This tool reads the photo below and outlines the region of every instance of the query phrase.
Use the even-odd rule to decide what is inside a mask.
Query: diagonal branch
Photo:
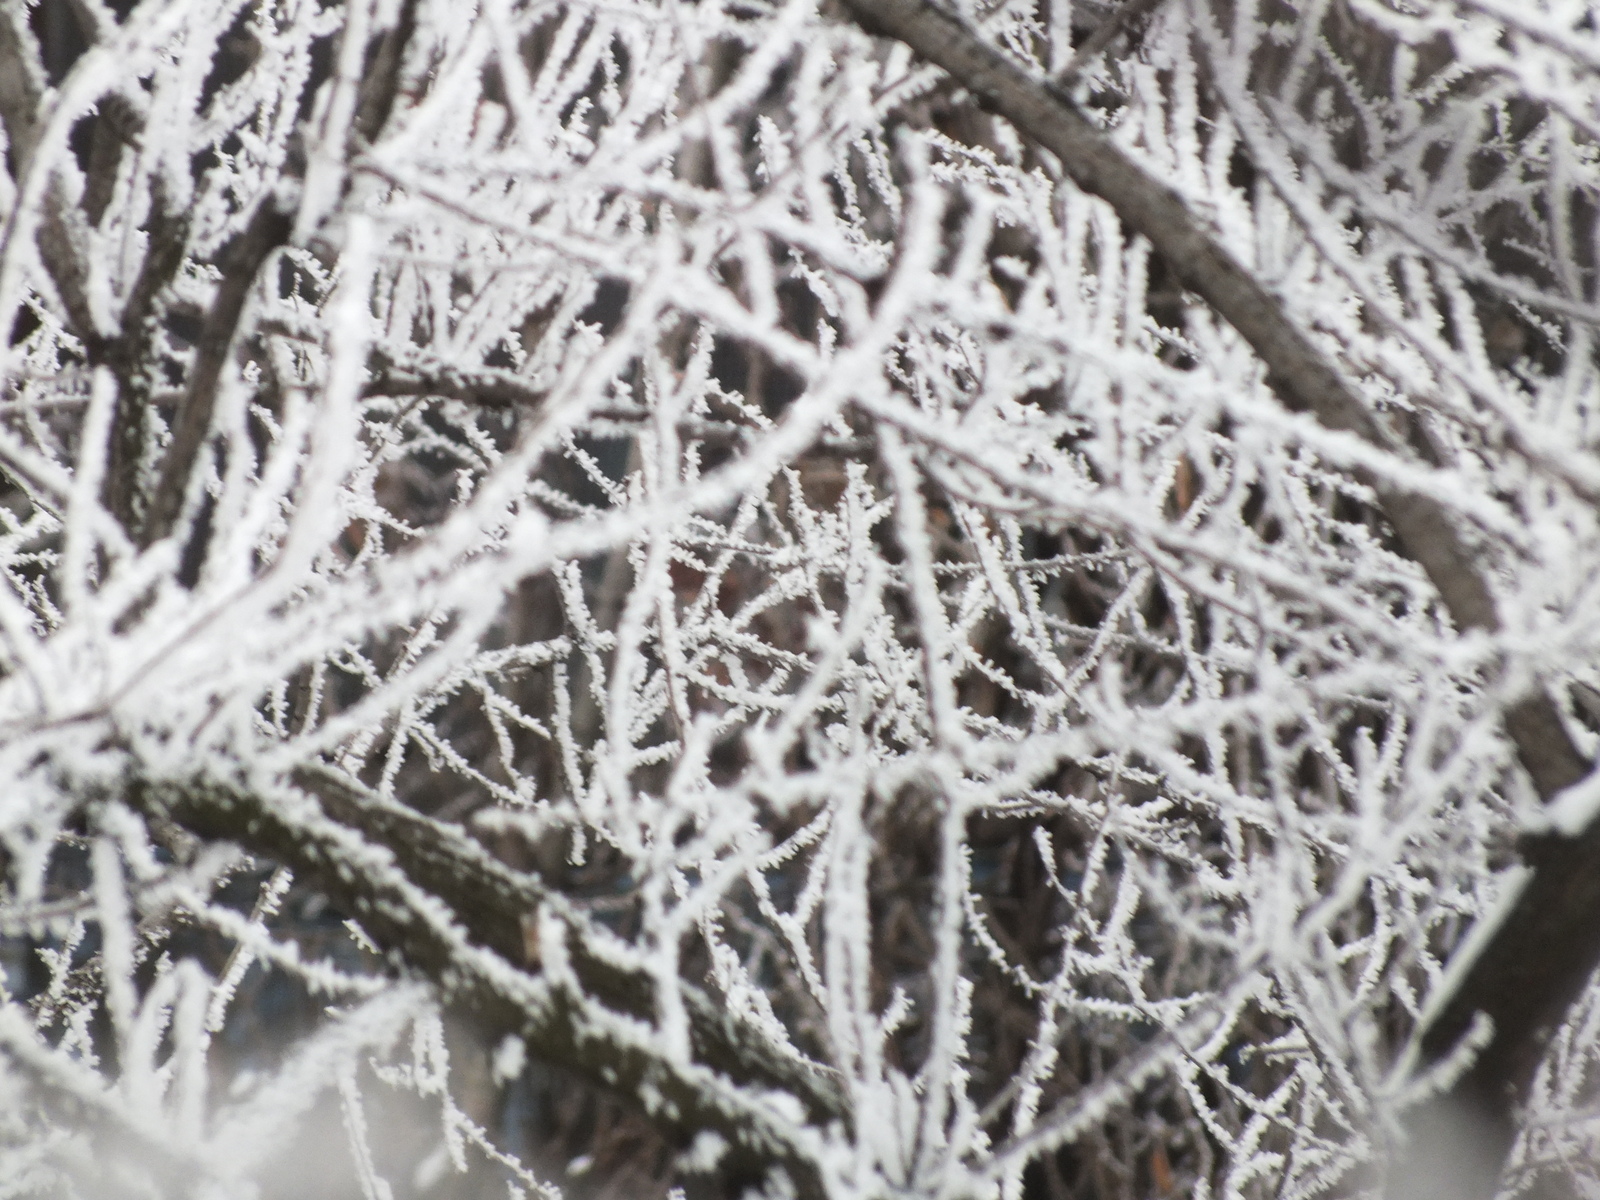
[[[68,163],[35,163],[48,89],[40,48],[27,24],[25,7],[11,4],[0,10],[0,122],[5,129],[7,166],[14,180],[21,182],[35,168],[49,173],[35,240],[41,261],[59,297],[71,332],[85,342],[94,339],[100,332],[89,301],[90,290],[84,215],[67,199],[58,174]]]
[[[365,931],[407,967],[434,981],[449,1002],[464,1007],[493,1030],[520,1034],[534,1056],[642,1103],[657,1126],[687,1145],[703,1130],[719,1134],[729,1148],[721,1168],[758,1177],[781,1166],[805,1200],[822,1200],[826,1190],[810,1139],[764,1097],[775,1089],[798,1099],[819,1123],[850,1120],[847,1102],[825,1069],[785,1053],[691,986],[683,986],[697,1061],[681,1062],[659,1050],[650,1032],[651,983],[592,948],[586,922],[534,876],[517,873],[490,857],[461,830],[376,795],[331,769],[310,766],[295,773],[295,786],[260,792],[226,782],[136,783],[128,799],[150,819],[173,821],[201,838],[230,840],[316,881],[336,906],[358,917]],[[564,946],[544,959],[528,937],[530,928],[559,928]]]
[[[262,198],[246,227],[230,240],[219,256],[218,265],[222,278],[204,321],[168,448],[137,537],[146,547],[162,538],[174,528],[211,422],[219,385],[251,289],[263,264],[274,251],[286,242],[293,226],[291,217],[278,209],[271,196]]]
[[[195,475],[214,412],[223,370],[240,330],[246,302],[259,273],[273,253],[288,243],[294,231],[294,216],[281,210],[276,197],[269,194],[259,199],[247,225],[224,246],[217,264],[223,278],[208,310],[168,448],[137,537],[147,547],[175,530],[195,480]],[[416,26],[416,0],[405,0],[389,25],[366,48],[366,64],[346,140],[346,151],[377,139],[392,111],[399,91],[402,63]],[[192,536],[203,542],[203,520]],[[203,544],[190,547],[191,554],[203,553]]]
[[[528,916],[546,905],[568,921],[568,946],[574,968],[585,989],[615,1009],[647,1017],[651,1006],[651,984],[647,977],[616,964],[590,946],[591,935],[561,897],[531,873],[515,871],[493,857],[459,827],[375,794],[344,774],[322,766],[306,766],[293,772],[294,783],[319,799],[325,814],[393,853],[410,878],[449,905],[474,938],[513,961],[528,957]],[[719,1006],[699,989],[685,984],[681,986],[690,1015],[692,1045],[701,1059],[730,1077],[784,1090],[796,1095],[818,1121],[850,1121],[848,1102],[825,1067],[785,1052],[757,1030]]]
[[[1127,227],[1145,237],[1184,282],[1237,330],[1266,365],[1270,384],[1288,408],[1309,412],[1330,429],[1355,433],[1375,445],[1398,448],[1328,356],[1290,316],[1284,304],[1226,249],[1173,191],[1129,157],[1084,116],[1066,93],[1000,52],[949,12],[926,0],[843,0],[862,28],[895,38],[951,74],[955,81],[1056,157],[1078,187],[1107,201]],[[1502,1165],[1515,1134],[1515,1113],[1527,1091],[1547,1037],[1600,960],[1600,871],[1599,823],[1575,837],[1550,837],[1525,855],[1534,872],[1523,892],[1465,970],[1459,989],[1422,1038],[1424,1054],[1436,1060],[1464,1033],[1474,1012],[1485,1012],[1495,1024],[1492,1041],[1457,1087],[1452,1102],[1468,1107],[1490,1143],[1494,1167]],[[1430,496],[1367,479],[1406,552],[1422,566],[1458,628],[1494,630],[1501,625],[1483,564],[1466,543],[1445,507]],[[1573,744],[1554,699],[1537,689],[1506,709],[1503,725],[1524,769],[1546,802],[1588,775],[1591,766]],[[1493,1192],[1493,1178],[1469,1180],[1472,1192]]]

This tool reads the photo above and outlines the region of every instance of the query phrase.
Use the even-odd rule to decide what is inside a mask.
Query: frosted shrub
[[[1600,43],[1589,7],[1559,0],[931,4],[915,0],[0,0],[0,847],[0,1197],[715,1196],[956,1199],[1226,1197],[1594,1192],[1600,789],[1587,777],[1600,726],[1600,471],[1596,368]]]

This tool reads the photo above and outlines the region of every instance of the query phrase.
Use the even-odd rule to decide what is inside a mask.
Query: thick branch
[[[236,336],[250,290],[257,275],[271,254],[289,241],[294,225],[292,217],[279,209],[274,197],[262,197],[247,226],[226,245],[217,264],[223,277],[206,318],[172,436],[149,507],[138,533],[141,544],[149,545],[170,533],[178,520],[211,422],[221,373]],[[404,56],[415,29],[416,0],[404,0],[392,24],[367,47],[366,60],[347,150],[376,140],[395,106]]]
[[[217,390],[250,291],[266,258],[286,242],[292,229],[292,218],[278,209],[271,197],[263,197],[247,226],[226,245],[217,261],[222,278],[204,322],[168,448],[138,536],[143,546],[152,544],[171,531],[181,511],[188,485],[211,423]]]
[[[531,877],[520,876],[487,856],[463,832],[381,798],[331,771],[315,768],[298,773],[318,793],[284,789],[267,796],[216,782],[146,784],[133,788],[132,802],[152,818],[173,820],[200,837],[229,840],[315,880],[336,906],[358,917],[367,933],[405,965],[435,982],[446,997],[492,1028],[521,1034],[533,1056],[640,1101],[656,1124],[686,1144],[702,1131],[718,1132],[731,1148],[723,1168],[758,1174],[782,1166],[805,1198],[820,1200],[825,1187],[807,1148],[748,1086],[781,1088],[829,1116],[844,1117],[843,1101],[825,1074],[756,1044],[760,1036],[718,1015],[714,1003],[687,987],[696,1043],[736,1068],[728,1073],[695,1063],[679,1063],[658,1050],[638,1009],[649,1007],[642,980],[585,949],[583,928],[569,911],[561,921],[567,935],[566,970],[551,974],[529,959],[523,923],[560,900]]]
[[[534,875],[515,871],[492,857],[462,829],[370,792],[347,776],[319,765],[295,771],[294,782],[319,799],[326,814],[372,843],[386,847],[412,880],[448,904],[474,938],[514,962],[527,957],[526,916],[548,903],[569,911],[560,896]],[[759,1031],[738,1020],[695,987],[683,984],[681,989],[690,1015],[692,1042],[699,1058],[733,1079],[782,1089],[796,1095],[819,1122],[850,1119],[847,1101],[825,1068],[783,1052]],[[569,947],[575,971],[587,991],[613,1008],[647,1019],[652,1009],[652,985],[647,977],[618,966],[590,949],[582,927],[569,925]]]
[[[127,531],[137,530],[140,517],[139,470],[142,458],[145,417],[151,403],[152,357],[160,335],[157,301],[181,268],[188,246],[190,225],[187,215],[174,212],[158,183],[153,189],[151,210],[147,225],[148,238],[144,260],[124,308],[119,337],[102,344],[89,342],[90,361],[109,365],[119,384],[103,498],[108,508]]]
[[[0,12],[0,121],[5,125],[10,172],[19,183],[35,169],[50,171],[35,239],[41,260],[59,296],[69,328],[80,340],[91,341],[99,332],[90,306],[83,214],[66,200],[54,163],[34,164],[40,131],[38,124],[46,92],[46,78],[37,43],[28,27],[24,7],[17,5]]]
[[[1178,275],[1244,337],[1268,368],[1270,384],[1289,408],[1314,414],[1322,424],[1390,448],[1394,444],[1329,358],[1290,317],[1283,302],[1258,281],[1187,208],[1180,197],[1105,137],[1060,88],[1034,76],[929,0],[843,0],[864,28],[896,38],[950,73],[958,83],[1054,155],[1078,187],[1107,201],[1129,228],[1145,237]],[[1483,947],[1452,1002],[1423,1039],[1426,1053],[1435,1059],[1452,1045],[1476,1011],[1494,1019],[1493,1040],[1456,1091],[1495,1143],[1494,1166],[1503,1162],[1515,1128],[1515,1110],[1525,1096],[1546,1037],[1600,959],[1600,871],[1600,827],[1574,839],[1551,840],[1527,857],[1535,872],[1522,897]],[[1438,500],[1369,479],[1403,548],[1423,567],[1458,627],[1495,630],[1500,622],[1483,568]],[[1507,710],[1503,726],[1538,793],[1547,801],[1588,774],[1590,766],[1573,744],[1554,701],[1537,690]],[[1493,1178],[1469,1181],[1476,1191],[1493,1192]]]
[[[21,4],[0,7],[0,122],[4,122],[8,143],[9,168],[14,178],[20,178],[32,151],[34,128],[46,83],[36,44],[26,24],[26,11]]]

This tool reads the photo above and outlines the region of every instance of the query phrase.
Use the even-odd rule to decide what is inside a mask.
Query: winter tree
[[[1577,0],[421,0],[0,0],[0,959],[0,1197],[765,1197],[775,1200],[1596,1196],[1600,1185],[1600,789],[1600,433],[1600,31]]]

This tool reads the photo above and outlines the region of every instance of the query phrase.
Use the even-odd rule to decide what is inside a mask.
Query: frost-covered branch
[[[1600,651],[1595,35],[1578,9],[1492,5],[991,3],[510,0],[0,0],[0,1171],[0,1181],[99,1200],[112,1178],[149,1193],[394,1196],[905,1196],[1013,1200],[1400,1193],[1434,1116],[1482,1095],[1472,1188],[1592,1186],[1600,1018],[1585,928]]]

